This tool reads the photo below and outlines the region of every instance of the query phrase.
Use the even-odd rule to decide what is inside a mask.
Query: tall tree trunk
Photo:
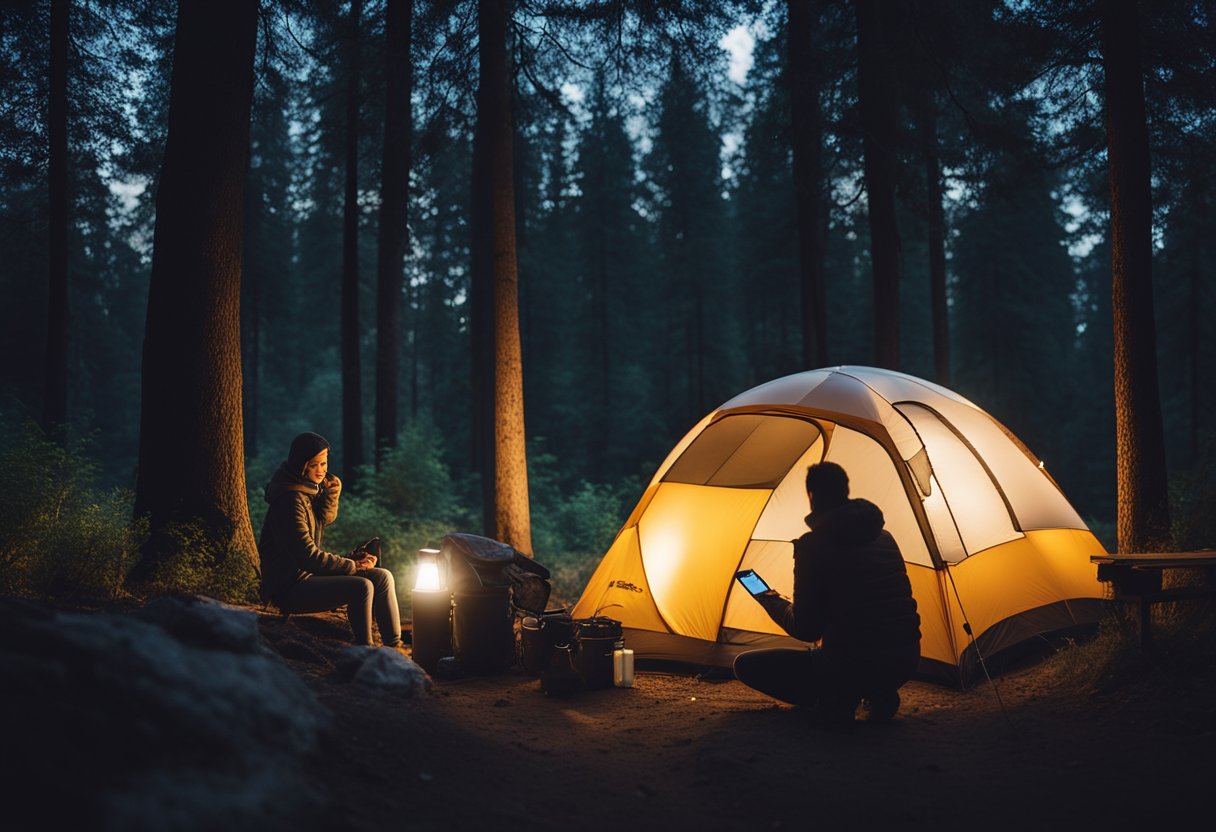
[[[1109,185],[1111,201],[1112,293],[1117,461],[1117,528],[1119,552],[1149,551],[1168,545],[1169,513],[1163,427],[1157,376],[1156,343],[1151,274],[1152,247],[1151,232],[1152,218],[1149,145],[1139,53],[1137,2],[1133,0],[1104,0],[1102,22]]]
[[[68,52],[70,0],[52,0],[50,36],[50,82],[48,108],[49,164],[49,257],[48,330],[45,360],[45,381],[43,425],[48,434],[62,436],[67,419],[67,363],[69,243],[69,227],[67,62]]]
[[[950,360],[949,327],[946,280],[945,238],[946,234],[943,200],[943,187],[936,126],[936,98],[932,91],[926,91],[920,103],[921,107],[920,122],[926,183],[926,200],[928,235],[928,250],[932,323],[933,350],[936,382],[944,386],[950,385]]]
[[[342,464],[349,479],[353,476],[355,468],[363,463],[362,407],[359,310],[359,285],[358,242],[359,220],[358,193],[359,85],[360,23],[362,0],[352,0],[349,15],[346,50],[345,153],[345,195],[343,225],[343,259],[341,284],[342,440]]]
[[[472,423],[472,459],[480,480],[482,504],[482,528],[485,535],[492,537],[496,534],[495,458],[495,381],[493,219],[493,194],[490,185],[490,147],[488,122],[483,123],[480,109],[474,132],[471,178],[470,254],[471,258],[470,303],[471,322],[470,331],[470,363],[473,406]],[[477,107],[481,107],[482,93],[479,89]]]
[[[262,241],[265,225],[263,219],[263,177],[251,171],[247,175],[245,194],[245,214],[243,246],[242,281],[244,323],[242,327],[242,350],[244,385],[243,396],[244,426],[244,450],[247,458],[256,458],[258,451],[258,430],[261,328],[262,320],[262,276],[255,262],[254,251]]]
[[[1188,306],[1188,340],[1190,405],[1189,458],[1197,462],[1200,453],[1199,428],[1202,411],[1200,406],[1202,385],[1200,368],[1202,343],[1201,332],[1202,287],[1204,283],[1202,232],[1195,229],[1208,229],[1207,190],[1199,183],[1196,197],[1192,203],[1194,215],[1192,219],[1192,242],[1189,253]]]
[[[787,60],[788,85],[791,104],[793,172],[799,257],[799,281],[801,289],[802,358],[805,369],[820,367],[826,363],[826,325],[824,261],[825,228],[822,197],[822,130],[819,97],[821,85],[820,64],[812,56],[812,41],[815,22],[814,5],[804,0],[787,0],[788,27]]]
[[[899,288],[901,253],[895,206],[895,150],[897,138],[896,102],[893,76],[887,55],[889,51],[884,29],[881,4],[876,0],[856,0],[859,102],[863,134],[864,174],[867,192],[874,294],[874,358],[876,366],[892,369],[899,368]]]
[[[494,461],[493,474],[494,537],[528,554],[532,553],[530,526],[523,403],[522,362],[519,328],[511,95],[511,75],[507,47],[510,0],[483,0],[479,5],[479,43],[480,77],[477,98],[477,136],[482,164],[479,171],[483,178],[475,182],[482,213],[478,233],[483,235],[492,283],[494,365],[493,370]]]
[[[408,240],[408,183],[411,163],[412,119],[411,101],[412,77],[410,58],[413,0],[388,0],[386,10],[385,81],[385,117],[377,271],[377,351],[375,425],[376,465],[378,470],[384,450],[396,445],[398,425],[399,363],[401,345],[401,313],[404,257]]]
[[[181,0],[178,10],[167,139],[157,195],[153,258],[143,350],[140,443],[134,512],[148,518],[152,534],[134,578],[148,577],[171,550],[163,533],[172,523],[201,521],[221,551],[259,563],[246,497],[243,448],[240,337],[240,292],[244,195],[247,167],[258,0]]]

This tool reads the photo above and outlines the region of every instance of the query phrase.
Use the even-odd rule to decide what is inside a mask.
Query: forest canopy
[[[788,373],[838,364],[882,365],[949,386],[994,415],[1033,450],[1106,545],[1115,545],[1116,444],[1111,215],[1102,23],[1111,3],[1139,13],[1138,55],[1151,174],[1151,308],[1164,447],[1179,545],[1208,545],[1216,447],[1216,360],[1213,212],[1216,129],[1212,6],[1199,2],[760,2],[518,0],[505,6],[519,340],[535,548],[599,554],[669,448],[704,415],[740,391]],[[463,0],[264,0],[258,5],[239,264],[239,343],[244,465],[254,528],[261,522],[260,488],[296,432],[316,431],[333,441],[333,463],[399,516],[412,511],[421,540],[454,523],[480,532],[483,466],[478,423],[489,411],[477,391],[476,231],[479,4]],[[135,489],[140,443],[143,355],[170,105],[177,18],[175,5],[145,0],[44,0],[0,4],[0,289],[7,325],[0,329],[0,412],[15,444],[21,422],[55,410],[67,436],[95,463],[98,488]]]

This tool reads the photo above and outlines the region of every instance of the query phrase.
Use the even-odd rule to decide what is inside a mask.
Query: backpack
[[[466,533],[448,533],[441,541],[441,551],[446,555],[450,570],[448,584],[453,592],[486,587],[499,586],[509,587],[512,605],[517,611],[539,616],[544,613],[551,593],[550,570],[508,544],[487,537]]]

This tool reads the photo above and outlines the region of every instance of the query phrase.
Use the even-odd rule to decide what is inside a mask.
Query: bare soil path
[[[546,696],[536,679],[517,668],[492,676],[436,681],[432,698],[409,701],[335,679],[331,655],[344,644],[344,619],[326,615],[301,618],[262,617],[262,633],[337,714],[338,741],[317,769],[317,783],[328,792],[328,814],[318,819],[319,828],[561,830],[875,828],[876,824],[940,828],[1128,828],[1151,820],[1154,825],[1210,815],[1216,772],[1216,674],[1210,666],[1178,678],[1163,675],[1104,695],[1062,689],[1048,663],[1014,671],[965,692],[913,681],[904,687],[901,714],[888,726],[859,724],[850,734],[825,733],[806,724],[799,713],[729,679],[639,670],[634,688],[582,692],[566,699]]]

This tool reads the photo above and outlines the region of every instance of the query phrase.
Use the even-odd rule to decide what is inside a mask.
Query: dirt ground
[[[346,644],[346,621],[337,614],[259,619],[266,639],[337,714],[337,741],[317,769],[317,784],[327,792],[327,808],[317,828],[368,829],[472,829],[486,826],[525,830],[782,829],[898,823],[902,826],[946,828],[1016,828],[1031,823],[1048,828],[1129,828],[1135,823],[1181,821],[1210,813],[1216,764],[1216,676],[1209,667],[1177,678],[1162,674],[1106,694],[1084,694],[1062,687],[1046,662],[1011,671],[965,692],[914,681],[904,687],[902,710],[891,725],[859,725],[850,734],[826,733],[807,724],[799,712],[722,676],[648,671],[639,666],[634,687],[580,692],[566,699],[547,696],[536,678],[517,667],[492,676],[436,680],[431,698],[410,701],[340,681],[333,674],[332,654]]]

